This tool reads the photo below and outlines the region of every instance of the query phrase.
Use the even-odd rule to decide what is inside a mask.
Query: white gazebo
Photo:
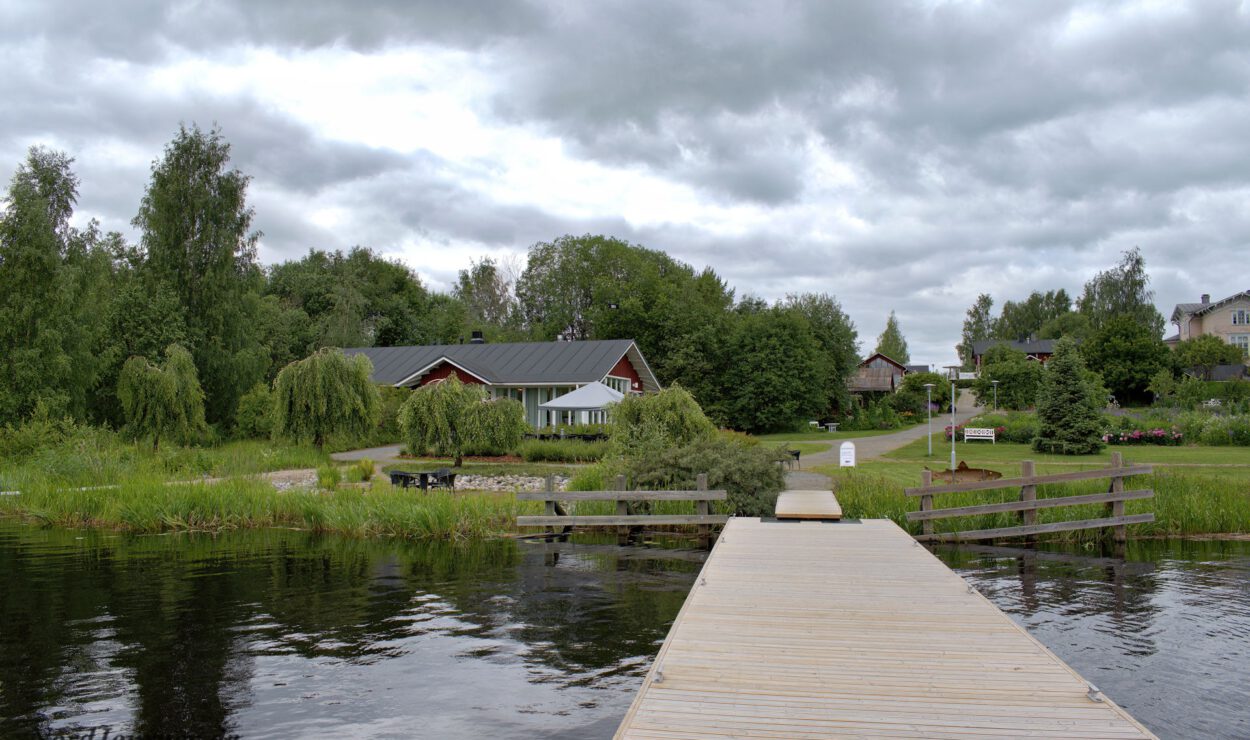
[[[606,407],[621,400],[624,394],[599,382],[594,382],[582,386],[568,393],[539,405],[539,409],[556,413],[557,423],[564,423],[567,414],[572,421],[566,423],[595,424],[606,423],[607,419]]]

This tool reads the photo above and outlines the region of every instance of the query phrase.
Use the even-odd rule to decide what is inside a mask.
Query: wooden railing
[[[1038,476],[1034,474],[1034,462],[1022,461],[1021,478],[938,485],[932,485],[932,472],[923,470],[921,487],[904,489],[906,496],[920,496],[920,511],[906,513],[908,521],[922,521],[924,533],[915,538],[921,541],[963,541],[1015,537],[1092,528],[1111,527],[1116,543],[1127,540],[1127,525],[1154,521],[1154,513],[1124,515],[1124,501],[1152,498],[1155,492],[1151,489],[1124,490],[1124,479],[1129,476],[1151,474],[1151,465],[1124,465],[1120,452],[1113,452],[1110,468]],[[998,513],[1019,511],[1021,524],[1017,526],[934,534],[933,522],[938,519]],[[1000,489],[1020,487],[1019,501],[941,509],[934,509],[933,497],[940,494]],[[1037,485],[1110,478],[1109,492],[1103,493],[1036,499]],[[1037,510],[1083,504],[1106,504],[1106,514],[1104,518],[1037,524]]]
[[[544,515],[517,516],[517,527],[570,527],[574,526],[617,527],[670,525],[699,525],[702,534],[709,525],[725,524],[729,518],[725,515],[710,514],[710,502],[725,500],[728,492],[721,490],[707,490],[707,476],[702,474],[697,477],[696,490],[650,491],[626,489],[625,476],[618,476],[615,481],[615,490],[597,491],[555,491],[553,478],[547,477],[546,490],[539,492],[520,492],[516,499],[524,501],[545,501],[547,510]],[[634,513],[631,503],[649,501],[688,501],[695,501],[696,513],[680,515]],[[615,501],[617,512],[613,515],[570,515],[565,513],[560,502]]]

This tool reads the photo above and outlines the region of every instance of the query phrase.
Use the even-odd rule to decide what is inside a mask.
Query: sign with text
[[[840,447],[840,467],[856,467],[856,452],[854,443],[848,441],[842,443]]]

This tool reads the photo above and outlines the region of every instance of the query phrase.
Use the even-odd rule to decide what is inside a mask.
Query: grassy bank
[[[1126,514],[1155,512],[1156,522],[1129,526],[1131,537],[1152,537],[1250,533],[1250,469],[1162,468],[1151,475],[1128,478],[1127,488],[1154,488],[1154,499],[1125,502]],[[850,470],[829,466],[816,469],[836,480],[839,501],[847,518],[890,518],[912,534],[920,533],[921,524],[906,521],[905,513],[919,509],[919,498],[903,496],[903,487],[919,485],[922,464],[874,462]],[[993,491],[947,494],[934,497],[938,509],[1018,500],[1018,488]],[[939,520],[934,524],[937,532],[1012,526],[1020,524],[1018,514],[1000,514]],[[1105,517],[1103,504],[1038,510],[1038,523]],[[1038,498],[1105,492],[1107,481],[1090,481],[1060,485],[1038,487]],[[1093,542],[1104,536],[1102,530],[1085,530],[1049,535],[1041,539],[1065,542]],[[1072,466],[1044,463],[1037,466],[1038,474],[1072,471]],[[1018,463],[984,465],[1010,476],[1018,475]],[[1094,458],[1087,467],[1100,467],[1106,464]]]
[[[898,428],[882,430],[842,431],[832,433],[824,431],[803,431],[758,435],[757,438],[763,442],[830,442],[856,438],[877,436],[896,433],[912,428],[917,425],[909,424]]]
[[[1094,467],[1105,466],[1110,462],[1112,452],[1119,451],[1127,461],[1168,465],[1250,465],[1250,448],[1226,446],[1165,446],[1143,445],[1107,447],[1095,455],[1054,455],[1036,452],[1028,445],[1015,443],[979,441],[968,442],[956,441],[956,457],[974,467],[983,467],[1009,463],[1017,464],[1022,460],[1032,460],[1039,463],[1084,464]],[[933,438],[934,457],[928,457],[926,442],[924,437],[886,455],[891,460],[926,462],[932,467],[944,467],[949,459],[950,443],[940,431]]]
[[[181,531],[219,531],[249,528],[282,527],[363,537],[379,536],[452,540],[498,536],[513,531],[516,514],[541,513],[541,503],[517,501],[512,494],[477,494],[433,492],[417,494],[377,482],[367,489],[353,488],[329,492],[299,491],[279,492],[263,481],[241,478],[213,484],[176,484],[132,480],[110,490],[66,490],[43,485],[24,490],[20,496],[0,496],[0,514],[47,526],[108,528],[135,533],[155,533]]]

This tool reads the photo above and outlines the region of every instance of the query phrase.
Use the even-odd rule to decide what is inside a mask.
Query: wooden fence
[[[1038,476],[1034,474],[1034,462],[1023,460],[1020,478],[937,485],[932,485],[932,472],[923,471],[921,487],[904,489],[906,496],[920,496],[920,511],[906,513],[908,520],[923,522],[923,534],[915,538],[921,541],[963,541],[1025,536],[1071,530],[1112,527],[1115,542],[1124,542],[1127,538],[1127,525],[1154,521],[1154,513],[1124,515],[1124,501],[1151,498],[1155,495],[1152,489],[1124,490],[1124,479],[1129,476],[1151,474],[1151,465],[1124,465],[1120,452],[1113,452],[1110,468]],[[1021,524],[1017,526],[947,533],[933,533],[933,521],[939,519],[998,513],[1019,511]],[[945,493],[991,490],[1020,487],[1019,501],[942,509],[934,509],[933,496]],[[1037,510],[1058,507],[1099,503],[1107,505],[1104,518],[1037,524]],[[1072,482],[1110,478],[1109,491],[1104,493],[1036,499],[1037,485]]]
[[[516,499],[544,501],[547,505],[545,515],[517,517],[517,527],[570,527],[575,526],[616,527],[672,525],[699,525],[701,534],[705,534],[708,525],[724,525],[728,520],[728,515],[711,515],[709,502],[725,500],[727,496],[726,490],[707,490],[706,475],[702,474],[697,477],[697,490],[652,491],[626,490],[625,476],[618,476],[615,481],[615,490],[570,492],[555,490],[553,478],[548,477],[545,492],[519,492]],[[630,503],[648,501],[685,501],[695,501],[696,513],[692,515],[659,515],[633,512]],[[615,501],[617,512],[613,515],[570,515],[565,513],[560,502],[574,502],[579,501]]]

